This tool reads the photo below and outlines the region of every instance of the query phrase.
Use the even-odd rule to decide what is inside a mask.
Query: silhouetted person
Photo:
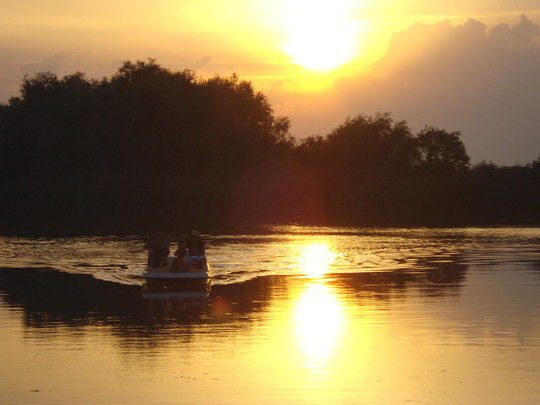
[[[192,231],[190,238],[187,240],[188,260],[192,265],[199,268],[203,268],[205,261],[205,245],[198,231]]]
[[[175,263],[173,266],[173,272],[180,272],[185,271],[186,257],[187,252],[186,249],[186,244],[183,240],[179,240],[177,244],[177,248],[174,254],[177,258]]]
[[[145,243],[144,248],[148,250],[148,266],[151,268],[155,268],[164,267],[166,264],[167,257],[169,253],[169,245],[165,238],[164,234],[162,232],[158,232],[158,233]]]

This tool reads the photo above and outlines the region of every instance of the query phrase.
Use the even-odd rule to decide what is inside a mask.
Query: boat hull
[[[187,291],[202,290],[206,290],[210,283],[211,274],[207,271],[201,271],[201,269],[196,269],[197,271],[175,273],[166,271],[168,269],[154,269],[151,271],[145,271],[142,275],[142,277],[145,281],[147,288],[156,289],[176,289],[180,288]]]
[[[176,257],[168,257],[166,266],[158,268],[146,268],[141,277],[144,279],[147,287],[157,288],[180,287],[187,290],[198,290],[203,289],[209,285],[211,275],[209,266],[205,259],[202,263],[202,268],[196,267],[190,263],[182,267],[180,272],[176,264]]]
[[[157,280],[155,279],[164,280],[178,280],[176,281],[185,280],[196,280],[209,279],[211,275],[207,272],[180,273],[162,272],[144,272],[142,275],[143,278],[147,280]]]

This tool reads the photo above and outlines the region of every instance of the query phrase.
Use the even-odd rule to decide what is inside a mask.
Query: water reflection
[[[318,280],[309,283],[304,288],[295,306],[295,323],[297,336],[301,349],[304,354],[305,362],[306,366],[313,368],[321,368],[332,355],[333,351],[338,343],[338,339],[342,331],[343,323],[343,312],[340,304],[336,296],[332,291],[331,287],[322,280]]]
[[[151,323],[156,319],[172,322],[193,322],[204,323],[220,321],[226,322],[245,321],[245,315],[264,311],[275,298],[275,293],[285,291],[291,279],[287,276],[268,276],[251,279],[241,283],[221,285],[215,284],[200,297],[172,295],[173,291],[152,296],[142,294],[141,286],[132,286],[97,280],[89,275],[72,274],[44,269],[0,269],[0,292],[7,307],[23,308],[27,325],[38,327],[59,323],[74,327],[92,324],[96,322],[114,324],[139,324]],[[426,259],[422,262],[422,268],[372,273],[342,274],[331,273],[331,261],[324,259],[333,257],[330,251],[324,244],[307,248],[305,252],[316,252],[312,255],[305,253],[300,262],[306,264],[311,261],[316,270],[304,266],[303,271],[311,280],[302,290],[298,303],[298,314],[305,314],[303,322],[298,318],[303,329],[307,330],[317,317],[321,319],[339,318],[337,298],[346,294],[352,294],[366,302],[381,302],[405,297],[414,293],[427,297],[437,297],[450,294],[458,294],[466,278],[467,266],[458,262],[443,262]],[[327,328],[332,329],[336,325],[330,324]],[[323,260],[313,260],[322,256]]]
[[[182,319],[187,320],[190,318],[197,318],[206,313],[208,304],[209,291],[145,291],[141,294],[145,303],[145,318],[147,321],[154,320],[159,320],[165,322],[168,320],[178,320]]]
[[[310,243],[303,246],[298,259],[300,272],[312,280],[303,287],[297,301],[294,305],[294,319],[296,334],[301,350],[304,355],[304,363],[308,368],[317,369],[323,368],[325,363],[331,356],[339,335],[343,320],[341,308],[335,294],[331,292],[331,287],[326,283],[324,277],[336,259],[336,254],[332,252],[327,243]]]
[[[499,236],[468,230],[465,239],[455,231],[396,231],[375,231],[360,235],[343,233],[252,237],[211,243],[218,276],[210,291],[143,291],[140,285],[126,285],[103,281],[102,269],[90,268],[101,280],[85,275],[34,268],[0,269],[0,317],[5,358],[0,367],[0,374],[7,388],[0,395],[1,403],[74,403],[139,403],[221,403],[225,404],[278,403],[318,404],[337,403],[448,403],[455,402],[487,404],[515,402],[533,405],[540,396],[537,371],[540,360],[539,238],[502,241]],[[90,265],[98,254],[88,246],[84,244]],[[116,251],[106,242],[103,252]],[[4,393],[15,398],[5,402]]]
[[[336,254],[332,252],[327,244],[317,243],[308,244],[303,247],[300,257],[298,258],[299,268],[301,272],[312,278],[316,278],[320,277],[326,273],[331,265],[335,262]]]

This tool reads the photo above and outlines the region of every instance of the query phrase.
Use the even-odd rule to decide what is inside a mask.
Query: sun
[[[294,63],[308,69],[323,71],[331,70],[350,61],[354,56],[356,44],[354,24],[351,18],[352,7],[350,0],[296,0],[288,2],[287,21],[287,39],[283,49],[291,58]]]

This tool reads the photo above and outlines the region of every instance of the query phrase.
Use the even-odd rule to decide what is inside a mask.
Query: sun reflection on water
[[[299,264],[299,269],[306,275],[311,278],[320,278],[325,274],[336,259],[336,254],[332,252],[326,244],[315,243],[313,244],[305,245],[298,260]]]
[[[301,348],[306,358],[306,366],[313,368],[321,367],[330,357],[341,327],[342,319],[340,304],[331,290],[330,286],[326,284],[323,277],[336,259],[336,254],[332,252],[327,244],[319,243],[313,243],[303,246],[298,262],[300,271],[312,280],[304,289],[300,295],[295,311],[295,323]]]
[[[338,339],[341,333],[343,322],[343,312],[340,303],[332,291],[331,287],[326,284],[321,280],[317,280],[308,284],[302,292],[295,308],[295,319],[296,333],[303,356],[304,364],[309,368],[321,371],[331,359],[336,348]]]

